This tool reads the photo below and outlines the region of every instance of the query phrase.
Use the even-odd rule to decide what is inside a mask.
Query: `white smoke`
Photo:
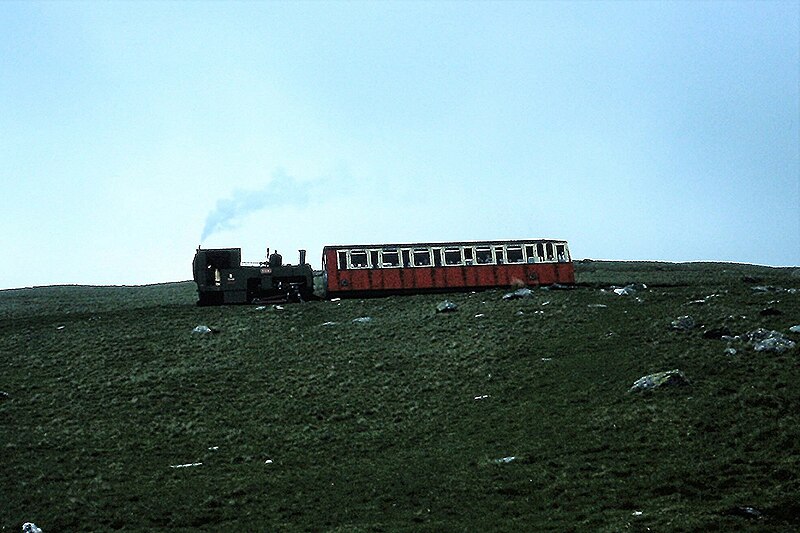
[[[284,172],[279,170],[273,173],[273,178],[263,189],[255,190],[234,190],[231,197],[218,200],[216,206],[207,216],[201,237],[201,242],[210,236],[220,231],[234,228],[247,215],[270,207],[301,206],[307,204],[309,199],[308,188]]]

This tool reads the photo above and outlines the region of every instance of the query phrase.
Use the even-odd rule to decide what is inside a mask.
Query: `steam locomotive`
[[[264,262],[242,263],[241,248],[197,249],[193,263],[194,280],[198,289],[198,305],[211,305],[303,301],[316,298],[354,297],[479,290],[498,287],[562,284],[569,285],[575,282],[574,270],[567,241],[547,239],[474,241],[434,243],[328,246],[323,247],[322,271],[314,271],[306,261],[306,250],[299,250],[298,265],[284,264],[281,254],[268,252]]]
[[[314,270],[305,262],[306,250],[300,250],[299,265],[284,264],[282,257],[277,251],[271,254],[267,250],[267,261],[255,263],[242,263],[241,258],[241,248],[203,249],[198,247],[193,262],[194,279],[198,288],[198,305],[240,304],[279,301],[302,301],[313,297]]]

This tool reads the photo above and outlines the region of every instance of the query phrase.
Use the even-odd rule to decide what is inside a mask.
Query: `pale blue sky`
[[[266,247],[278,248],[291,263],[303,247],[316,267],[324,244],[465,240],[542,237],[568,239],[574,258],[675,261],[712,260],[800,266],[800,2],[560,2],[175,2],[0,2],[0,221],[4,254],[0,288],[55,284],[139,284],[189,279],[195,246],[214,247],[242,246],[245,259],[260,260]]]

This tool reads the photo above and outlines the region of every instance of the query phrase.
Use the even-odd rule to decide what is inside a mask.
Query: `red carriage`
[[[378,245],[326,246],[323,250],[323,269],[326,279],[327,297],[473,290],[480,290],[495,287],[530,286],[575,283],[574,269],[565,240],[526,240],[431,243]]]

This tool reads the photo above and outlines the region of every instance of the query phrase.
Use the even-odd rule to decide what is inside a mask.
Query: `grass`
[[[0,433],[3,437],[0,528],[19,531],[23,522],[34,521],[46,531],[306,531],[784,531],[800,527],[800,459],[794,450],[800,439],[800,367],[797,348],[780,354],[758,352],[736,343],[737,355],[725,355],[726,341],[703,338],[703,330],[724,326],[737,335],[761,326],[785,332],[800,321],[800,292],[752,290],[754,285],[800,289],[796,270],[741,265],[577,262],[579,288],[565,291],[535,290],[533,298],[503,302],[504,291],[446,295],[460,307],[455,313],[435,314],[441,295],[319,302],[264,309],[248,306],[197,308],[191,282],[139,287],[53,287],[0,291],[0,392]],[[681,368],[692,385],[640,395],[626,392],[642,374]],[[702,326],[685,332],[670,330],[671,320],[688,313]],[[643,281],[650,288],[620,297],[603,288]],[[220,330],[216,335],[192,335],[191,329],[202,323]],[[748,517],[745,508],[753,507],[762,518]],[[761,315],[770,306],[783,314]]]

